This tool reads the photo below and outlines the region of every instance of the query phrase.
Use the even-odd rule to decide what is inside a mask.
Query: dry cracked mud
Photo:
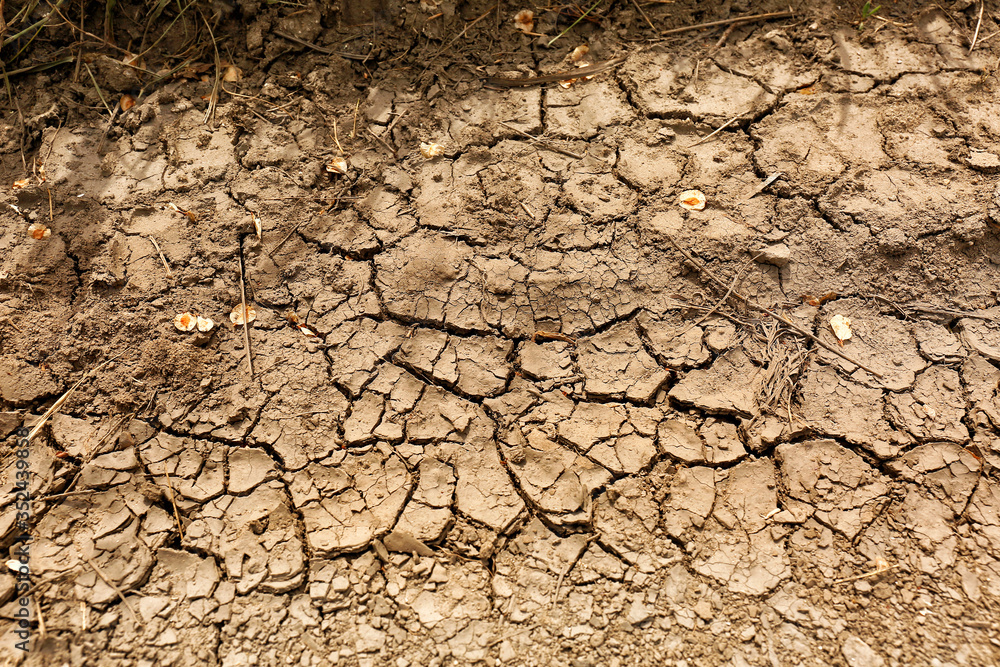
[[[84,42],[84,63],[18,76],[0,122],[0,439],[0,535],[13,560],[28,537],[30,574],[0,572],[1,660],[26,665],[567,665],[849,665],[1000,665],[1000,136],[998,8],[995,3],[895,4],[868,18],[852,7],[799,3],[794,15],[653,39],[658,30],[786,8],[768,3],[609,3],[548,46],[572,21],[572,7],[537,9],[534,37],[514,29],[515,5],[449,0],[305,4],[243,1],[197,15],[168,8],[155,33],[178,21],[146,66],[208,24],[237,71],[220,83],[209,41],[193,74],[153,81],[99,41]],[[488,87],[483,77],[520,77],[566,70],[569,51],[584,42],[590,63],[624,56],[616,67],[570,86]],[[39,61],[81,35],[61,23],[35,48]],[[253,373],[242,328],[229,324],[243,289],[257,312],[248,332]],[[211,331],[180,332],[173,319],[184,311],[215,320]],[[30,517],[17,508],[20,461],[29,462]],[[141,89],[137,105],[111,117],[100,103]],[[72,389],[26,448],[18,435]],[[120,45],[143,36],[125,10],[116,28]],[[704,210],[682,209],[677,197],[691,188],[706,194]],[[853,337],[841,342],[828,325],[834,314],[851,318]],[[363,61],[317,52],[301,42],[370,55]],[[104,27],[99,15],[83,22],[91,38]],[[443,155],[424,157],[419,144],[440,144]],[[325,168],[343,156],[345,174]]]

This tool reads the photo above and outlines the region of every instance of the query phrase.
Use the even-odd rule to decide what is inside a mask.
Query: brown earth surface
[[[4,42],[8,70],[60,62],[55,68],[12,75],[0,120],[0,439],[0,534],[12,560],[29,534],[30,590],[19,589],[15,562],[0,574],[1,662],[34,665],[480,665],[879,666],[1000,664],[1000,119],[998,3],[892,4],[865,18],[859,6],[798,3],[794,15],[661,35],[660,31],[788,8],[779,2],[603,2],[572,28],[584,5],[536,7],[532,36],[515,29],[516,4],[438,0],[327,3],[227,2],[116,7],[106,27],[103,6],[63,6],[35,39]],[[70,391],[29,445],[31,518],[17,517],[18,427],[30,426]],[[507,79],[566,72],[579,45],[591,47],[578,64],[616,61],[589,80],[512,85]],[[43,17],[44,4],[26,18],[4,6],[8,37]],[[215,321],[210,331],[179,331],[174,318],[185,311]],[[246,330],[229,322],[243,291],[257,316]],[[853,337],[839,342],[828,323],[835,314],[851,318]],[[18,649],[18,610],[30,609],[29,651]],[[681,191],[702,190],[704,210],[680,207]],[[439,144],[442,155],[425,157],[420,144]]]

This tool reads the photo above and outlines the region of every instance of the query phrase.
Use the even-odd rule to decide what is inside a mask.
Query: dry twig
[[[150,240],[157,252],[166,271],[167,277],[171,279],[174,277],[169,265],[160,247],[154,237],[148,236],[147,238]]]
[[[790,11],[782,11],[734,18],[710,22],[684,27],[667,30],[660,33],[661,37],[701,29],[722,26],[727,26],[732,24],[747,23],[761,20],[787,18],[794,16],[794,12]]]
[[[984,0],[980,1],[980,8],[976,28],[969,48],[968,55],[971,55],[975,47],[981,27],[985,3]]]
[[[245,270],[242,243],[239,250],[240,285],[241,291],[241,305],[243,317],[243,329],[246,357],[250,378],[252,379],[254,375],[249,333],[249,315],[246,300],[246,289]]]
[[[118,586],[109,578],[104,573],[91,558],[83,558],[94,570],[103,581],[116,592],[119,597],[132,614],[135,620],[140,626],[144,626],[142,620]]]
[[[501,121],[500,124],[510,130],[524,137],[531,139],[533,143],[536,143],[552,151],[577,159],[583,159],[584,156],[565,149],[560,148],[545,140],[525,132],[506,123]]]
[[[733,291],[732,296],[740,300],[749,307],[766,314],[781,322],[786,326],[809,339],[825,349],[878,378],[882,378],[883,374],[861,363],[821,340],[815,335],[799,326],[784,316],[764,307],[737,291]],[[668,240],[697,270],[705,275],[720,288],[726,288],[726,284],[720,279],[710,269],[700,262],[678,244],[671,235],[663,233]]]

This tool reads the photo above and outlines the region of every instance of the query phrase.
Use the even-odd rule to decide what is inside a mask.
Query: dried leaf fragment
[[[12,189],[22,189],[26,187],[30,184],[30,179],[28,178],[21,179],[15,180],[13,184]]]
[[[47,226],[42,223],[35,222],[29,225],[27,232],[34,240],[43,240],[49,238],[51,235],[51,231]]]
[[[123,95],[119,103],[122,111],[128,111],[136,105],[136,99],[131,95],[127,94]]]
[[[205,318],[197,315],[196,322],[197,328],[199,332],[205,333],[211,331],[215,325],[214,321],[209,318]]]
[[[706,207],[707,200],[706,196],[700,190],[689,190],[681,193],[679,197],[679,205],[684,208],[690,210],[702,210]]]
[[[426,143],[422,142],[420,145],[420,154],[426,159],[432,159],[444,154],[444,146],[436,143]]]
[[[852,337],[851,325],[852,323],[850,318],[838,314],[831,317],[829,324],[830,324],[831,328],[841,344]]]
[[[524,33],[532,33],[534,26],[534,12],[526,9],[518,12],[514,17],[515,28]]]
[[[185,332],[189,332],[195,329],[197,325],[197,319],[191,312],[184,312],[176,315],[173,321],[174,326],[180,331]]]
[[[251,323],[255,320],[257,316],[255,308],[248,304],[246,307],[246,316],[244,319],[243,307],[241,303],[235,306],[230,315],[230,320],[234,325],[239,326],[244,324],[244,322]]]
[[[328,162],[325,169],[329,172],[343,175],[347,173],[348,163],[346,159],[342,157],[335,157]]]
[[[255,231],[257,235],[260,241],[262,237],[262,222],[260,216],[254,213],[251,213],[251,216]]]

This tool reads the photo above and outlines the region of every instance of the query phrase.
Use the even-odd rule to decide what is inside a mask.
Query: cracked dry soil
[[[726,28],[656,40],[633,3],[618,3],[544,48],[569,22],[541,11],[535,39],[513,30],[515,7],[477,2],[403,3],[370,19],[374,6],[268,5],[250,0],[214,26],[244,77],[225,83],[215,118],[205,123],[214,77],[161,81],[110,126],[89,81],[59,69],[17,80],[0,129],[4,206],[0,236],[0,437],[4,437],[0,535],[15,554],[16,428],[32,424],[67,389],[84,380],[31,444],[31,648],[17,650],[15,575],[0,573],[4,661],[34,665],[769,665],[991,665],[1000,663],[1000,331],[997,43],[989,38],[967,53],[978,5],[896,6],[860,31],[831,6],[801,6],[795,18]],[[586,82],[492,90],[480,78],[560,72],[568,51],[586,41],[595,61],[626,54],[625,63]],[[676,251],[674,241],[754,303],[774,310],[874,372],[868,372],[730,297]],[[728,18],[729,6],[643,5],[658,29]],[[115,97],[138,86],[113,53],[90,59],[96,84]],[[227,320],[240,298],[240,256],[257,318],[249,329],[255,374],[247,370],[242,331]],[[376,55],[366,63],[320,54],[278,34]],[[185,310],[220,322],[210,333],[180,333],[172,318]],[[21,142],[48,178],[21,188]],[[835,313],[851,317],[854,335],[840,347],[827,323]],[[704,211],[685,211],[676,197],[692,187],[708,195]],[[997,5],[988,2],[980,34],[996,35]],[[346,175],[325,171],[339,144],[349,164]],[[47,224],[52,236],[34,241],[25,230],[32,221]],[[425,160],[419,143],[440,143],[445,155]],[[745,2],[738,14],[784,9]]]

